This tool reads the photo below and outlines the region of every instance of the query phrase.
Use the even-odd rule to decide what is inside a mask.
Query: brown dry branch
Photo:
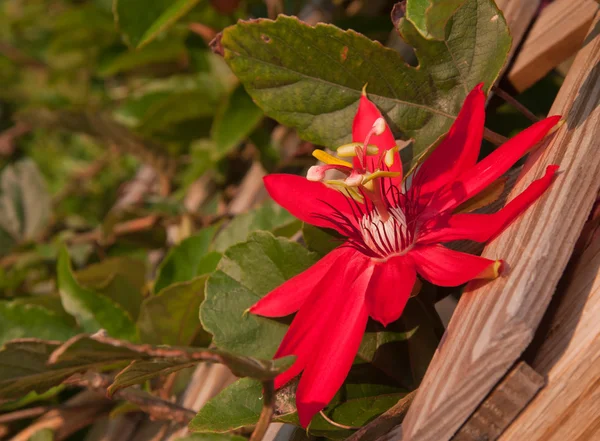
[[[505,91],[496,86],[491,89],[495,94],[504,100],[520,112],[531,121],[535,123],[539,121],[539,118],[534,114],[525,106],[522,104],[511,95]]]
[[[121,389],[112,394],[112,399],[124,400],[137,405],[141,410],[149,415],[151,419],[156,420],[172,421],[181,424],[187,424],[196,415],[193,411],[140,390],[131,388]],[[113,378],[107,375],[91,372],[74,375],[65,381],[66,385],[82,387],[108,396],[107,388],[113,383]]]
[[[101,395],[91,391],[83,391],[68,400],[61,408],[53,409],[46,413],[33,423],[13,437],[10,441],[28,441],[37,432],[43,429],[49,429],[54,431],[54,441],[61,441],[67,438],[74,433],[91,424],[98,419],[107,415],[113,403]]]
[[[251,436],[249,441],[261,441],[263,438],[272,419],[274,413],[275,397],[274,385],[273,380],[263,382],[263,406],[257,423]]]
[[[16,139],[28,133],[31,129],[28,125],[22,122],[17,122],[15,125],[7,129],[0,134],[0,156],[10,157],[14,153],[16,146]]]

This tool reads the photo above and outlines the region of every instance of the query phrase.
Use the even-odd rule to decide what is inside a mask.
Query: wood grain
[[[544,378],[521,360],[494,389],[452,439],[452,441],[495,441],[532,399],[544,384]]]
[[[593,18],[598,8],[598,4],[593,0],[556,0],[544,8],[530,30],[508,74],[508,78],[515,88],[521,92],[534,84],[549,72],[578,51],[586,35]]]
[[[496,0],[496,4],[503,14],[508,25],[512,38],[512,45],[508,59],[511,60],[530,26],[531,22],[534,18],[542,0]],[[500,73],[499,77],[501,77],[503,72]]]
[[[600,209],[597,209],[590,241],[582,255],[570,262],[568,271],[563,277],[544,321],[545,328],[535,336],[542,343],[532,359],[532,363],[540,373],[547,377],[547,385],[501,437],[500,441],[516,441],[524,439],[531,441],[583,441],[600,439],[600,250]]]
[[[403,424],[402,429],[391,432],[385,439],[446,441],[456,432],[520,356],[530,343],[568,261],[600,187],[600,149],[597,144],[600,137],[600,17],[596,16],[593,27],[577,57],[549,113],[565,115],[566,122],[546,143],[547,147],[538,149],[526,162],[523,173],[513,191],[513,195],[521,192],[531,181],[542,176],[547,165],[555,163],[560,165],[560,172],[552,186],[541,199],[485,249],[484,256],[491,258],[504,258],[509,267],[508,273],[488,284],[472,283],[468,285]]]

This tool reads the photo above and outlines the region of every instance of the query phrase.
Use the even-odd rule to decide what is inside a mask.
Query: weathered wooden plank
[[[519,46],[531,22],[534,18],[542,0],[496,0],[496,4],[502,12],[509,27],[511,35],[513,40],[511,50],[509,56],[509,60],[513,58],[516,50]]]
[[[494,389],[452,439],[452,441],[495,441],[532,399],[544,384],[544,378],[524,362],[519,362]]]
[[[532,27],[521,48],[508,74],[508,79],[518,91],[522,91],[533,85],[550,71],[579,50],[595,14],[598,9],[598,4],[593,0],[556,0],[544,8]]]
[[[446,441],[457,431],[528,346],[553,294],[600,187],[600,150],[597,143],[600,138],[600,34],[598,30],[600,16],[596,15],[593,27],[577,57],[551,110],[550,114],[563,114],[567,122],[546,143],[547,147],[536,151],[528,160],[512,194],[520,193],[533,180],[543,175],[546,165],[554,163],[560,164],[560,173],[546,194],[517,221],[484,250],[485,257],[505,259],[509,267],[506,274],[491,283],[471,283],[467,287],[403,424],[402,429],[389,434],[386,439]]]
[[[586,245],[585,251],[578,257],[571,260],[543,322],[543,327],[534,340],[542,342],[531,361],[536,370],[547,377],[547,384],[501,437],[500,441],[517,441],[525,439],[529,441],[583,441],[600,439],[600,229],[600,207],[596,211],[596,217],[587,223],[596,228],[579,244]]]

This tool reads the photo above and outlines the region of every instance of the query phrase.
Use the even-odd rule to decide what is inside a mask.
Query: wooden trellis
[[[483,255],[490,258],[504,257],[512,267],[506,276],[485,285],[473,283],[467,287],[413,403],[403,423],[379,439],[385,440],[438,441],[450,440],[587,440],[600,439],[600,314],[600,237],[597,233],[599,219],[597,206],[600,183],[600,14],[596,2],[559,0],[546,9],[534,24],[508,77],[520,79],[517,88],[522,89],[534,83],[543,70],[549,70],[571,55],[566,47],[581,46],[550,112],[563,115],[566,122],[550,139],[530,156],[513,191],[517,195],[551,163],[559,163],[561,172],[549,191],[536,205],[485,249]],[[539,46],[528,41],[553,32],[570,41],[542,48],[548,53],[561,52],[543,66],[539,66]],[[568,7],[577,9],[578,15],[561,22],[555,12]],[[522,18],[506,13],[510,26],[523,27]],[[527,2],[504,1],[500,8],[516,9]],[[587,28],[585,35],[570,30],[581,27],[584,22]],[[526,350],[530,367],[519,361]],[[547,309],[554,294],[553,308]]]

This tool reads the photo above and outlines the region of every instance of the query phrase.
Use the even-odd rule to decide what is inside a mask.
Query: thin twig
[[[272,419],[274,412],[275,396],[273,379],[263,382],[263,407],[259,419],[251,436],[249,441],[261,441],[265,434]]]
[[[387,411],[366,425],[346,439],[346,441],[358,441],[364,438],[371,439],[376,439],[386,434],[401,423],[416,395],[417,390],[414,390],[406,395],[395,405]]]
[[[487,128],[484,128],[484,131],[483,138],[497,146],[504,144],[509,139],[499,134],[495,132],[494,132]]]
[[[497,95],[511,105],[520,112],[531,121],[535,123],[541,120],[526,107],[518,101],[512,96],[503,90],[498,87],[495,87],[491,90]]]
[[[149,415],[152,419],[157,420],[173,421],[182,424],[187,424],[195,416],[195,412],[189,409],[184,408],[176,404],[162,399],[140,390],[128,388],[116,391],[112,396],[115,399],[119,399],[128,401],[139,406],[141,410]],[[108,387],[112,384],[112,380],[111,376],[90,372],[83,375],[78,374],[74,375],[64,382],[68,385],[84,387],[90,390],[106,394]]]
[[[320,415],[330,424],[341,429],[348,430],[358,430],[362,427],[344,425],[336,422],[331,419],[321,410]]]

